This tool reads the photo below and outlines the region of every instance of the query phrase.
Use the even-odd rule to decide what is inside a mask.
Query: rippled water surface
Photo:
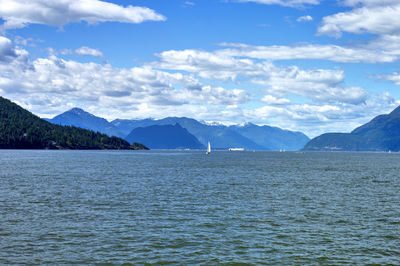
[[[1,150],[0,155],[0,264],[68,264],[123,263],[140,264],[144,263],[201,264],[238,263],[261,264],[345,264],[386,263],[400,264],[400,154],[370,153],[215,152],[207,156],[202,152],[184,151],[180,152],[66,151],[17,151]]]

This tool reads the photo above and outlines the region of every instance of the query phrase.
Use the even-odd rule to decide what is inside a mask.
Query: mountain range
[[[95,116],[78,108],[74,108],[51,119],[47,119],[49,122],[62,125],[72,125],[101,132],[110,135],[122,137],[131,142],[136,141],[133,137],[132,131],[138,128],[146,128],[152,126],[163,126],[170,125],[174,126],[177,124],[197,139],[200,144],[206,146],[208,141],[210,141],[214,149],[227,149],[231,147],[239,147],[251,150],[299,150],[310,140],[304,133],[285,130],[276,127],[264,126],[260,126],[248,123],[242,126],[238,125],[234,126],[214,125],[203,123],[191,118],[181,117],[167,117],[163,119],[135,119],[131,120],[123,119],[117,119],[110,122],[103,118]],[[181,148],[199,149],[200,146],[183,142],[165,147],[167,149],[175,149],[177,144]],[[158,134],[154,134],[154,127],[148,132],[152,132],[154,138],[163,138],[168,127],[158,127]],[[173,138],[184,140],[186,137],[183,131],[175,131]],[[148,145],[144,141],[143,144]]]
[[[305,143],[303,150],[308,151],[400,151],[400,107],[395,108],[391,113],[377,116],[369,122],[355,129],[350,133],[325,133],[309,141],[307,136],[301,133],[268,126],[260,126],[249,123],[242,125],[227,126],[223,125],[202,123],[194,119],[182,117],[169,117],[159,120],[151,119],[125,120],[117,119],[111,122],[101,117],[97,117],[78,108],[74,108],[64,113],[46,121],[38,117],[7,99],[0,97],[0,148],[35,149],[147,149],[144,145],[137,143],[138,140],[156,149],[175,149],[179,148],[204,149],[208,141],[213,142],[213,147],[217,149],[225,149],[229,147],[239,147],[247,149],[268,150],[276,150],[280,149],[291,150],[301,149]],[[116,136],[123,136],[125,140]]]
[[[313,139],[305,145],[304,150],[309,151],[400,151],[400,107],[396,107],[390,114],[380,115],[374,118],[369,122],[355,129],[350,133],[326,133]]]
[[[214,149],[226,149],[230,147],[242,147],[248,149],[263,150],[267,149],[261,145],[260,145],[223,125],[208,125],[191,118],[181,117],[169,117],[158,120],[151,119],[137,120],[126,121],[116,120],[110,122],[116,125],[116,123],[123,124],[129,124],[132,128],[132,130],[139,127],[146,127],[156,125],[169,125],[178,124],[189,131],[188,132],[196,137],[200,143],[206,146],[209,140],[211,142]]]

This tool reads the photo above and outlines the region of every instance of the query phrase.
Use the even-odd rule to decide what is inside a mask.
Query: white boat
[[[232,151],[244,151],[244,148],[230,148],[227,150]]]
[[[211,147],[210,142],[208,142],[208,146],[207,149],[206,154],[210,154],[211,152]]]

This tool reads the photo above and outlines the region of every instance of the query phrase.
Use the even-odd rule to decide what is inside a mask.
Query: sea
[[[215,151],[208,155],[203,151],[69,151],[31,150],[0,150],[0,264],[57,265],[81,264],[86,265],[141,265],[145,264],[198,265],[240,264],[245,265],[285,265],[400,264],[400,153],[305,152]]]

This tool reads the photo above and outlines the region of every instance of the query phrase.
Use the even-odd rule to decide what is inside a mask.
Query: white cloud
[[[297,22],[311,21],[314,19],[309,15],[304,15],[306,16],[302,16],[297,19]]]
[[[318,30],[318,34],[324,34],[339,37],[342,32],[347,32],[357,34],[370,33],[380,35],[391,35],[400,33],[400,20],[398,19],[400,16],[400,3],[397,1],[387,1],[388,5],[377,4],[377,1],[348,1],[348,4],[364,3],[368,5],[357,8],[355,8],[351,11],[338,13],[330,16],[324,17],[321,25]]]
[[[347,63],[351,62],[380,63],[393,62],[400,59],[400,36],[390,35],[385,35],[377,38],[366,44],[362,44],[354,46],[322,45],[306,44],[291,46],[280,46],[276,45],[270,46],[256,46],[244,44],[230,43],[223,43],[220,45],[228,48],[215,51],[221,56],[246,57],[256,59],[271,60],[316,59]]]
[[[104,57],[103,53],[100,50],[91,48],[84,46],[76,49],[75,48],[75,53],[79,55],[85,56],[88,55],[98,57]]]
[[[8,69],[4,68],[1,67],[3,66],[14,67],[18,67],[22,69],[25,69],[29,67],[27,63],[29,54],[26,50],[16,47],[13,45],[12,41],[5,37],[1,36],[0,37],[0,72],[8,73]]]
[[[18,45],[34,47],[36,47],[36,44],[42,42],[44,42],[43,41],[39,39],[29,38],[25,38],[20,36],[16,36],[14,39],[14,43]]]
[[[65,49],[61,51],[61,54],[65,55],[74,54],[82,56],[89,56],[100,57],[104,57],[104,55],[100,50],[91,48],[89,47],[84,46],[73,50],[69,49]],[[56,55],[57,53],[57,51],[53,49],[50,48],[49,54],[52,55]]]
[[[125,7],[112,3],[96,0],[6,0],[0,0],[0,17],[5,20],[4,29],[22,28],[29,24],[42,24],[56,26],[62,26],[69,23],[85,21],[89,23],[95,23],[111,21],[115,22],[132,23],[140,23],[146,21],[164,21],[165,17],[148,8],[144,7],[129,6]]]
[[[378,78],[387,80],[392,82],[397,85],[400,85],[400,73],[396,72],[395,73],[384,75],[377,75],[376,77]]]
[[[255,63],[251,60],[244,58],[234,58],[228,55],[221,55],[218,51],[214,52],[209,52],[198,50],[184,50],[180,51],[174,50],[170,50],[161,53],[157,55],[160,61],[151,63],[150,65],[157,68],[176,70],[181,70],[197,74],[200,78],[230,80],[234,80],[239,76],[254,76],[263,74],[269,71],[273,65],[267,62],[259,63]]]
[[[186,6],[195,6],[195,3],[191,1],[185,1],[184,4]]]
[[[367,6],[385,6],[395,4],[399,3],[398,2],[398,0],[345,0],[343,1],[344,5],[355,7],[353,6],[358,6],[362,5]]]
[[[14,47],[10,39],[0,36],[0,61],[9,61],[18,56],[17,55],[17,54]]]
[[[174,106],[182,112],[185,108],[198,110],[197,105],[228,105],[244,103],[250,100],[250,95],[243,90],[237,89],[229,90],[221,87],[201,84],[194,76],[177,73],[170,73],[153,69],[148,67],[120,68],[94,63],[82,63],[70,60],[64,60],[52,55],[47,58],[39,58],[31,62],[26,61],[20,64],[17,56],[13,62],[0,63],[0,89],[4,95],[14,99],[24,99],[23,105],[36,113],[44,115],[55,111],[56,102],[64,111],[66,106],[77,104],[90,107],[94,106],[108,116],[112,116],[112,112],[121,112],[126,111],[131,114],[138,116],[143,115],[144,110],[138,110],[137,106],[146,104],[146,108],[152,110],[147,116],[164,113],[165,108],[170,109]],[[48,112],[44,111],[43,105],[44,101],[49,101],[50,108]]]
[[[242,73],[247,69],[250,76],[255,72],[255,68],[259,69],[264,68],[264,71],[268,71],[272,64],[265,61],[256,65],[251,59],[259,59],[268,61],[272,60],[315,59],[346,63],[380,63],[393,62],[400,59],[400,36],[392,35],[383,35],[365,44],[360,44],[351,46],[304,44],[291,46],[281,46],[277,45],[267,46],[258,46],[236,43],[222,43],[221,46],[226,47],[212,52],[197,50],[175,50],[165,51],[157,55],[161,59],[156,64],[157,67],[168,69],[184,70],[190,72],[197,72],[204,78],[213,78],[236,79],[238,72]]]
[[[236,0],[239,2],[251,2],[260,4],[273,5],[279,5],[289,7],[302,7],[306,5],[317,5],[321,2],[318,0]]]
[[[342,70],[313,69],[307,70],[302,70],[295,66],[287,67],[278,67],[269,62],[258,62],[242,57],[238,58],[231,56],[225,51],[208,52],[195,50],[189,50],[177,51],[173,50],[164,52],[158,55],[160,61],[151,63],[152,67],[185,71],[195,74],[203,78],[227,80],[245,80],[255,84],[264,85],[268,95],[273,95],[274,97],[283,98],[290,94],[304,96],[316,102],[322,103],[331,102],[338,102],[354,104],[358,104],[365,101],[367,94],[364,89],[356,87],[343,87],[344,75]],[[267,101],[272,99],[265,98]]]
[[[310,137],[314,137],[327,132],[349,132],[355,128],[367,122],[377,115],[389,112],[395,108],[397,104],[392,96],[387,93],[383,93],[379,95],[375,94],[371,94],[363,104],[356,105],[343,103],[344,104],[293,104],[278,106],[265,106],[251,110],[245,110],[245,114],[248,119],[247,121],[252,121],[250,117],[257,117],[260,124],[269,124],[276,125],[280,127],[304,132]]]
[[[337,103],[360,104],[364,102],[367,97],[367,93],[364,89],[356,87],[345,87],[340,84],[344,81],[344,75],[343,71],[337,70],[314,69],[310,70],[302,70],[294,66],[287,68],[283,68],[274,72],[267,78],[256,79],[252,82],[270,86],[267,90],[269,94],[276,96],[283,97],[292,94],[304,96],[312,100],[317,103]]]
[[[290,100],[286,98],[278,98],[274,96],[270,95],[266,95],[260,100],[267,104],[272,105],[285,105],[290,103]]]

